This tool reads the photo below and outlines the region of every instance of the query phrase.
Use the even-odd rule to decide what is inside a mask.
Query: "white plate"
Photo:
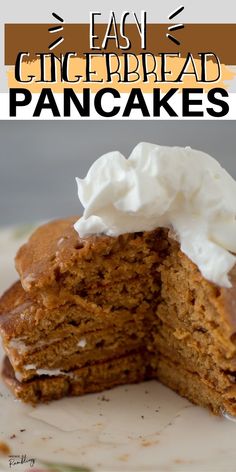
[[[40,405],[35,408],[16,401],[1,382],[0,387],[0,441],[7,443],[11,450],[11,454],[18,456],[14,459],[23,463],[10,467],[10,456],[0,457],[0,472],[12,470],[16,472],[23,471],[48,471],[53,470],[58,472],[81,471],[84,467],[93,471],[112,472],[124,471],[129,472],[162,472],[166,471],[207,472],[234,472],[236,468],[236,423],[212,415],[206,410],[194,406],[157,382],[147,382],[136,385],[121,387],[99,394],[93,394],[78,398],[68,398],[45,405]],[[1,271],[0,284],[1,293],[10,283],[16,279],[13,260],[16,251],[27,235],[29,228],[14,228],[0,230],[0,245],[1,249],[0,262]],[[42,462],[49,462],[50,466],[45,466]]]

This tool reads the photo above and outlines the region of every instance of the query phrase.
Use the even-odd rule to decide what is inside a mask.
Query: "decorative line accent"
[[[65,28],[62,26],[55,26],[57,27],[52,27],[47,30],[51,33],[53,33],[58,32],[63,30]]]
[[[61,35],[58,39],[51,43],[48,47],[49,50],[52,50],[61,44],[64,40],[64,39]],[[50,27],[48,30],[48,32],[52,34],[61,31],[65,30],[64,29],[64,27],[60,25],[61,26]],[[64,23],[64,19],[54,12],[53,11],[52,16],[62,23]]]
[[[175,38],[171,35],[167,33],[166,36],[166,37],[176,44],[176,45],[180,45],[180,42]]]
[[[59,38],[49,45],[48,49],[49,47],[49,51],[50,50],[54,49],[56,47],[64,41],[64,39],[65,38],[61,37]]]
[[[182,4],[181,6],[174,10],[169,16],[169,20],[173,19],[175,17],[179,14],[184,10],[184,6]],[[179,24],[172,25],[168,27],[168,31],[175,31],[184,28],[184,24],[182,23],[177,23]],[[175,37],[168,33],[167,32],[166,37],[169,39],[174,43],[177,45],[180,45],[180,43]]]
[[[184,28],[184,24],[176,24],[178,25],[173,25],[168,27],[168,30],[171,31],[172,31]]]
[[[176,16],[184,10],[184,6],[183,5],[179,7],[170,14],[168,18],[170,19],[168,20],[170,20]]]
[[[64,23],[64,19],[62,18],[54,12],[53,11],[52,16],[54,16],[54,18],[55,18],[59,21],[63,23]]]

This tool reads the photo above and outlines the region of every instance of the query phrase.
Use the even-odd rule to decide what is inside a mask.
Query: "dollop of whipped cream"
[[[83,216],[74,225],[75,229],[82,238],[95,234],[105,234],[111,236],[117,236],[124,233],[153,230],[158,227],[166,227],[173,230],[180,244],[182,252],[186,254],[198,267],[204,277],[218,285],[226,287],[231,287],[229,273],[236,262],[236,256],[231,253],[236,253],[236,182],[220,165],[214,158],[200,151],[194,150],[189,147],[184,148],[163,146],[147,143],[140,143],[134,149],[127,160],[120,152],[113,152],[103,155],[91,166],[85,179],[77,178],[78,196],[84,208]]]

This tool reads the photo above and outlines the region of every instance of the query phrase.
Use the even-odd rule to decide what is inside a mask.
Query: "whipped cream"
[[[236,257],[231,253],[236,253],[236,182],[220,165],[216,160],[207,154],[190,148],[170,147],[146,143],[139,143],[134,149],[127,160],[120,152],[111,152],[101,157],[92,165],[85,179],[77,178],[78,196],[84,208],[83,216],[74,225],[75,229],[82,238],[95,234],[105,234],[111,236],[117,236],[124,233],[153,230],[158,227],[166,227],[173,230],[180,244],[182,252],[186,254],[198,267],[204,277],[218,285],[226,287],[231,287],[229,273],[236,261]]]

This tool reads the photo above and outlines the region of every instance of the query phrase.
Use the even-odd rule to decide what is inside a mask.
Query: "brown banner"
[[[180,52],[182,57],[186,57],[187,52],[191,52],[196,58],[200,52],[214,52],[219,58],[222,64],[231,65],[236,65],[236,24],[185,24],[184,28],[177,31],[173,31],[172,36],[174,36],[180,44],[176,44],[166,37],[170,24],[147,24],[146,50],[156,55],[160,54],[161,52],[172,53]],[[34,57],[35,53],[45,53],[50,52],[49,45],[58,38],[62,36],[63,40],[52,52],[56,55],[70,51],[76,52],[80,57],[86,52],[91,52],[89,42],[89,24],[63,24],[63,31],[52,34],[47,29],[57,26],[54,24],[5,24],[5,65],[14,65],[19,51],[29,52],[32,60]],[[131,40],[131,46],[129,51],[137,55],[144,52],[140,44],[140,38],[136,24],[127,24],[125,28],[125,35]],[[104,38],[107,27],[105,24],[96,24],[94,30],[94,34],[99,37],[95,41],[95,45],[100,47]],[[102,50],[100,52],[114,52],[118,54],[122,54],[123,50],[116,47],[115,40],[109,40],[106,51]],[[124,46],[124,40],[119,33],[120,44]],[[99,48],[93,51],[99,53]],[[119,32],[119,24],[117,28]]]

